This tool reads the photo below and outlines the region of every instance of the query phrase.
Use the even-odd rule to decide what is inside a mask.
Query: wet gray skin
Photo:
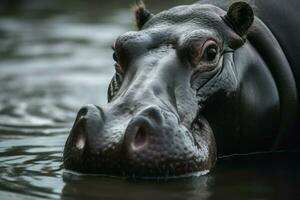
[[[216,113],[215,119],[230,118],[230,125],[224,125],[222,131],[234,133],[228,136],[229,145],[234,141],[235,136],[234,129],[236,123],[237,113],[235,104],[238,100],[236,93],[239,85],[233,60],[233,52],[244,44],[243,35],[251,25],[253,21],[253,11],[246,3],[236,7],[232,6],[231,12],[238,13],[239,9],[244,9],[249,17],[236,27],[230,27],[232,21],[238,22],[239,15],[234,15],[212,5],[193,4],[188,6],[179,6],[155,15],[150,14],[141,4],[137,9],[137,21],[141,30],[128,32],[117,38],[114,47],[115,51],[114,58],[116,62],[116,73],[108,89],[108,104],[100,107],[92,105],[84,106],[79,112],[65,146],[64,155],[64,168],[80,172],[124,176],[140,176],[144,177],[173,176],[202,171],[209,170],[214,166],[217,158],[217,151],[213,128],[214,120],[209,122],[205,116],[207,107],[217,99],[225,109],[231,107],[231,112],[224,114]]]
[[[116,74],[111,83],[108,91],[109,103],[101,107],[90,105],[84,107],[80,110],[65,147],[64,156],[64,164],[65,168],[81,172],[116,175],[157,176],[170,176],[208,170],[214,166],[217,154],[214,134],[210,125],[201,112],[209,100],[218,94],[218,99],[234,102],[235,92],[238,85],[232,58],[233,44],[238,45],[244,41],[227,25],[222,17],[226,15],[224,11],[214,6],[194,4],[190,6],[179,6],[153,16],[146,16],[145,24],[141,24],[141,30],[126,33],[118,38],[115,45]],[[148,12],[140,6],[140,11]]]

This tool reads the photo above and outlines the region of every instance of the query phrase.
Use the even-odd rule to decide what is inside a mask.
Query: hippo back
[[[289,64],[292,74],[288,73],[283,73],[290,70],[285,67],[289,65],[282,66],[279,64],[276,68],[281,68],[279,74],[277,71],[277,80],[276,77],[276,71],[274,75],[280,91],[280,87],[284,89],[281,92],[281,113],[286,112],[281,117],[282,123],[286,124],[283,129],[289,129],[284,131],[282,130],[282,135],[278,137],[284,144],[291,144],[294,148],[299,149],[300,137],[298,133],[299,128],[299,103],[297,105],[292,99],[297,100],[293,97],[295,89],[296,90],[299,102],[300,96],[300,37],[300,15],[299,11],[300,7],[300,0],[295,0],[277,1],[271,0],[256,0],[253,2],[256,15],[268,28],[273,34],[280,46]],[[297,115],[295,125],[292,125],[288,128],[289,124],[293,123],[293,118]],[[275,58],[268,56],[264,59],[272,60],[276,60]],[[268,47],[270,48],[274,48],[274,52],[281,50],[276,48],[274,43],[274,47]],[[256,37],[250,35],[249,39],[252,43],[254,39],[250,37]],[[261,45],[259,44],[254,44],[258,49]],[[282,82],[281,79],[288,79],[289,81]],[[256,49],[260,52],[265,50]],[[270,45],[267,46],[272,46],[272,42]],[[270,55],[269,52],[266,53]],[[294,86],[296,83],[296,88]]]
[[[300,1],[298,0],[275,1],[269,0],[259,1],[261,0],[255,0],[254,5],[256,15],[268,28],[272,33],[281,47],[282,50],[290,66],[293,76],[288,76],[288,74],[277,74],[282,79],[289,79],[296,84],[296,90],[299,103],[300,95],[300,37],[299,39],[300,31],[300,15],[299,11],[300,7]],[[279,137],[279,140],[283,140],[285,144],[291,144],[295,149],[299,149],[300,135],[299,137],[298,131],[300,127],[299,122],[299,104],[291,103],[294,98],[290,98],[290,94],[293,93],[294,84],[284,84],[282,93],[286,96],[284,103],[282,98],[280,102],[286,105],[281,105],[281,112],[285,112],[282,110],[295,110],[289,114],[289,111],[282,115],[283,120],[285,124],[292,123],[293,119],[292,116],[296,116],[295,126],[290,126],[286,132]],[[278,66],[287,72],[286,66]],[[266,59],[270,59],[275,60],[271,56]],[[280,51],[280,49],[276,49],[275,51]],[[251,38],[248,39],[252,42]]]
[[[255,7],[257,15],[268,27],[272,32],[278,41],[282,48],[292,68],[293,73],[297,84],[298,92],[298,98],[300,93],[300,36],[300,0],[273,1],[275,0],[263,0],[265,1],[255,0]]]

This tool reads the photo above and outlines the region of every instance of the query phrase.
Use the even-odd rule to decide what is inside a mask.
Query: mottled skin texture
[[[290,63],[281,47],[272,33],[258,18],[254,19],[251,7],[245,3],[234,3],[227,12],[226,1],[218,1],[220,7],[202,2],[191,5],[175,7],[155,15],[146,10],[142,4],[136,8],[137,24],[140,30],[126,33],[120,36],[114,44],[116,65],[116,73],[108,89],[108,97],[109,103],[101,107],[90,105],[84,107],[80,110],[65,147],[64,154],[64,164],[65,168],[81,172],[115,175],[144,176],[170,176],[211,169],[215,164],[218,155],[287,149],[300,146],[286,142],[291,138],[297,138],[293,129],[298,119],[298,104],[296,84]]]

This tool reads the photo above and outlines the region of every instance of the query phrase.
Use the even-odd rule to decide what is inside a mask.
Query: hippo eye
[[[107,98],[108,96],[108,102],[110,102],[117,93],[119,90],[121,86],[123,78],[124,71],[122,67],[119,63],[119,60],[113,44],[112,48],[114,52],[112,57],[115,62],[115,72],[116,72],[111,81],[108,88],[108,93]]]
[[[114,61],[116,62],[115,65],[115,69],[116,73],[120,74],[118,75],[123,75],[124,71],[122,67],[119,63],[119,59],[116,52],[115,53],[115,48],[116,47],[112,46],[113,52],[114,50],[113,56],[112,56]]]
[[[212,46],[213,47],[209,47],[206,51],[206,57],[208,61],[212,61],[215,60],[216,57],[218,53],[218,49],[216,47]]]
[[[118,58],[116,54],[116,52],[114,52],[113,55],[113,60],[116,62],[118,62]]]
[[[113,51],[113,55],[112,56],[114,61],[117,63],[119,62],[119,60],[118,56],[116,52],[115,44],[111,46],[111,47]]]
[[[202,60],[205,61],[211,62],[215,60],[217,58],[218,54],[218,46],[213,42],[211,43],[210,41],[210,44],[208,44],[203,55],[203,56]]]
[[[221,52],[220,47],[219,47],[217,42],[213,40],[208,40],[203,43],[202,41],[195,43],[192,49],[193,51],[191,54],[192,58],[191,60],[192,65],[197,72],[206,72],[211,71],[216,68],[221,56]]]

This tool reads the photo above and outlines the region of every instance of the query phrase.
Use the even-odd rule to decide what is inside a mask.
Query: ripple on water
[[[64,185],[62,177],[62,154],[64,144],[77,112],[83,104],[106,104],[106,89],[114,70],[113,66],[111,45],[118,36],[129,29],[129,24],[124,21],[124,15],[130,15],[128,11],[119,10],[114,17],[102,22],[92,23],[85,23],[75,16],[57,14],[46,18],[29,19],[21,17],[0,17],[0,24],[0,130],[0,199],[7,197],[29,199],[36,197],[51,198],[60,198]],[[121,16],[123,16],[119,23],[114,21]],[[3,189],[9,193],[2,193]]]
[[[1,175],[0,188],[10,191],[16,192],[24,195],[33,195],[39,197],[58,198],[61,191],[64,185],[62,178],[61,180],[62,172],[62,161],[61,163],[64,140],[65,142],[67,135],[66,133],[57,132],[52,134],[36,137],[38,136],[27,135],[26,133],[21,137],[18,133],[18,137],[14,137],[14,135],[10,135],[10,137],[0,141],[0,167]]]

